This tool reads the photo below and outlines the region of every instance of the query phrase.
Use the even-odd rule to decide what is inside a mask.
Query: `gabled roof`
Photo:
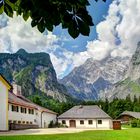
[[[123,111],[125,112],[121,113],[119,117],[124,115],[128,115],[133,117],[137,119],[140,119],[140,112],[136,112],[128,111]]]
[[[58,119],[104,119],[102,118],[107,119],[107,118],[111,119],[111,117],[107,114],[99,107],[96,105],[87,106],[83,106],[79,105],[81,106],[75,106],[58,117]]]
[[[25,101],[19,98],[13,93],[9,92],[8,97],[8,102],[12,104],[21,106],[25,107],[32,108],[36,109],[36,106],[35,105]]]
[[[40,106],[32,102],[28,99],[23,96],[22,95],[18,96],[13,93],[10,93],[9,91],[8,102],[15,105],[19,105],[24,107],[33,108],[39,110],[41,112],[46,112],[52,114],[57,114],[57,113],[50,110],[46,108]]]
[[[34,103],[28,99],[21,95],[19,96],[20,95],[16,96],[24,101],[29,103],[33,105],[41,112],[46,112],[52,114],[57,114],[57,113],[44,107],[38,105]]]
[[[12,87],[11,84],[6,80],[4,76],[0,73],[0,81],[2,81],[2,82],[8,89],[9,91]]]

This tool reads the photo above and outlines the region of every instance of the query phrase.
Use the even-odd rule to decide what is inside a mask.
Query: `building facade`
[[[99,129],[103,128],[110,129],[112,128],[112,120],[110,116],[105,113],[102,109],[95,105],[90,105],[92,106],[76,106],[72,108],[64,113],[62,115],[58,116],[58,122],[62,124],[67,126],[68,127],[85,128],[92,128]]]
[[[120,122],[122,123],[127,123],[134,119],[140,119],[140,112],[124,111],[125,112],[121,113],[117,119],[122,121]]]
[[[32,102],[24,97],[21,93],[21,87],[15,84],[13,86],[13,90],[12,87],[5,78],[1,75],[0,76],[0,97],[1,95],[0,102],[0,131],[5,131],[11,129],[11,126],[15,126],[15,129],[30,128],[36,128],[41,127],[39,128],[44,128],[48,127],[48,126],[51,121],[56,122],[56,119],[57,113],[33,103],[34,102]],[[13,127],[12,128],[13,130]]]
[[[2,76],[1,74],[0,76],[0,105],[1,103],[0,108],[0,129],[1,131],[8,130],[8,93],[11,88],[11,86]]]

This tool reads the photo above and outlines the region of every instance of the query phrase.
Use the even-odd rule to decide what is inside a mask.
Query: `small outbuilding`
[[[127,123],[131,121],[133,119],[140,119],[140,112],[124,111],[125,112],[121,113],[117,119],[122,121],[120,122],[122,123]]]
[[[107,114],[99,107],[96,105],[85,106],[79,105],[80,106],[75,106],[61,115],[59,116],[58,117],[58,122],[62,124],[67,126],[68,127],[85,128],[96,128],[94,129],[100,128],[104,128],[108,129],[112,128],[112,118]]]

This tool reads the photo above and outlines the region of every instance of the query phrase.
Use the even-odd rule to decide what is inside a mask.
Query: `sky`
[[[61,25],[57,27],[51,32],[46,31],[42,34],[38,31],[36,27],[32,28],[30,24],[31,22],[31,18],[26,22],[19,16],[14,16],[14,18],[8,18],[4,14],[0,16],[0,53],[8,52],[9,53],[15,53],[18,49],[22,48],[31,53],[36,52],[45,52],[50,54],[51,60],[53,64],[57,74],[57,78],[62,78],[72,71],[72,69],[84,63],[88,58],[92,58],[96,60],[101,60],[109,56],[116,57],[118,56],[121,57],[131,56],[134,52],[136,48],[137,44],[140,40],[140,27],[139,23],[140,19],[140,0],[109,0],[105,3],[100,0],[97,3],[93,0],[89,0],[91,5],[87,8],[89,12],[93,19],[95,26],[91,27],[91,31],[89,36],[84,36],[80,35],[78,38],[74,39],[69,35],[66,29],[65,30],[61,28]]]

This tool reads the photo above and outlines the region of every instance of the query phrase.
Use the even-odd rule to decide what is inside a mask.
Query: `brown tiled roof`
[[[39,110],[41,112],[45,112],[53,114],[57,114],[57,113],[50,110],[46,108],[40,106],[32,102],[28,99],[21,95],[19,96],[20,95],[17,96],[13,93],[9,93],[9,103],[17,105],[20,105],[26,107],[33,108]]]
[[[9,93],[8,98],[8,102],[12,104],[18,105],[26,107],[33,108],[34,108],[35,110],[36,106],[19,98],[14,94],[10,92]]]
[[[35,106],[39,109],[37,110],[40,110],[42,113],[42,111],[45,112],[52,114],[56,114],[57,116],[58,113],[52,111],[46,108],[42,107],[38,105]]]
[[[140,119],[140,112],[136,112],[128,111],[123,111],[125,112],[121,113],[119,117],[123,115],[128,115],[133,117],[137,119]]]
[[[19,98],[34,105],[36,106],[36,108],[42,112],[43,110],[43,112],[47,112],[52,114],[56,114],[58,113],[54,112],[53,111],[46,108],[38,105],[34,103],[28,99],[21,95],[19,96],[18,94],[18,98]]]
[[[111,119],[111,117],[107,114],[99,107],[96,105],[92,105],[90,106],[75,106],[58,117],[58,119],[100,119],[107,118]]]

